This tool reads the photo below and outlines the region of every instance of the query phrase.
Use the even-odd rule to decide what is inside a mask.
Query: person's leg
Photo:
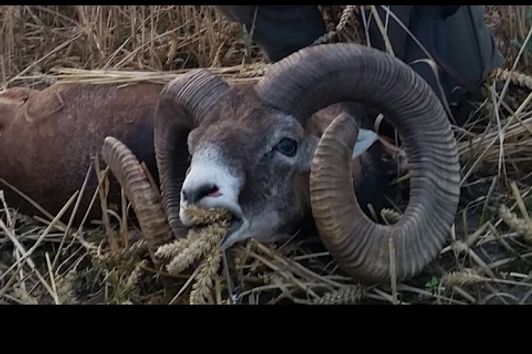
[[[397,22],[388,16],[388,28],[387,35],[397,57],[409,65],[426,80],[441,100],[439,83],[442,87],[446,98],[455,116],[457,122],[462,123],[466,119],[472,107],[467,102],[466,98],[471,97],[480,98],[480,91],[486,72],[503,65],[502,55],[495,46],[493,34],[484,23],[484,6],[389,6],[390,11],[394,13],[432,56],[440,67],[437,77],[433,69],[424,62],[413,63],[418,60],[427,59],[427,56],[420,46],[398,25],[392,25]],[[379,28],[374,20],[370,24],[369,32],[372,46],[381,50],[386,50]],[[382,21],[386,22],[386,10],[379,8],[379,13]]]
[[[436,63],[441,63],[440,57],[446,62],[447,53],[446,40],[447,34],[444,13],[441,6],[434,6],[439,9],[428,6],[415,6],[413,10],[413,19],[410,24],[410,31],[423,46],[426,51],[436,60]],[[445,99],[448,100],[450,93],[448,77],[444,69],[429,65],[426,60],[429,59],[424,50],[410,36],[407,41],[406,46],[404,62],[408,64],[426,80],[441,100]]]
[[[419,60],[429,59],[426,54],[397,21],[382,7],[377,7],[379,16],[387,29],[386,33],[396,57],[408,64],[425,79],[439,98],[443,100],[440,84],[443,90],[443,94],[455,113],[458,122],[463,121],[469,113],[470,107],[467,103],[466,97],[478,95],[486,72],[503,65],[502,56],[495,46],[493,35],[484,22],[484,6],[435,6],[390,6],[389,9],[417,39],[432,56],[440,67],[436,76],[432,67],[424,62],[413,63]],[[327,32],[320,10],[315,6],[216,6],[228,18],[246,25],[248,31],[253,30],[253,37],[271,61],[277,61],[308,45]],[[385,51],[386,47],[383,35],[375,20],[366,12],[369,23],[368,30],[372,47]]]
[[[215,6],[218,10],[231,20],[239,22],[245,25],[248,31],[253,31],[253,38],[265,53],[270,61],[275,62],[287,56],[300,49],[309,45],[322,35],[326,33],[326,27],[321,14],[317,6]]]
[[[253,31],[253,38],[264,51],[270,60],[277,61],[310,44],[327,31],[320,10],[315,6],[217,6],[215,7],[229,19],[245,25],[248,31]],[[393,18],[389,17],[383,9],[378,6],[378,11],[383,22],[387,28],[387,35],[391,43],[395,55],[400,59],[407,62],[426,57],[417,45],[413,46],[408,34]],[[407,28],[428,38],[435,32],[431,29],[439,27],[433,26],[431,22],[436,15],[416,14],[416,8],[426,8],[434,12],[433,8],[440,8],[440,6],[390,6],[391,10]],[[370,19],[369,26],[369,34],[372,47],[382,50],[386,50],[382,34],[374,19]],[[434,76],[428,64],[415,64],[414,68],[432,87],[437,89]],[[421,20],[410,20],[413,15],[422,16]],[[430,35],[424,35],[424,30],[430,30]],[[440,24],[438,33],[442,32]],[[423,39],[421,43],[427,43]]]
[[[470,81],[474,82],[478,87],[482,86],[487,74],[492,70],[504,66],[504,59],[495,42],[494,34],[486,25],[484,20],[485,6],[461,6],[460,10],[446,20],[446,40],[447,54],[446,58],[448,65],[456,70]],[[459,123],[464,122],[473,108],[469,101],[470,95],[462,88],[461,84],[450,78],[450,99],[454,113]]]
[[[367,10],[364,14],[368,28],[369,40],[369,46],[382,51],[387,51],[385,36],[392,48],[394,56],[410,66],[415,71],[426,81],[438,97],[443,100],[446,95],[444,82],[446,77],[440,72],[434,73],[435,67],[422,60],[429,59],[424,50],[411,38],[413,34],[427,51],[432,54],[436,52],[441,54],[445,52],[445,42],[444,19],[441,15],[441,6],[390,6],[386,8],[378,6],[376,8],[381,22],[386,30],[384,34],[373,14]],[[384,121],[381,125],[381,131],[387,135],[392,134],[393,128]],[[440,88],[439,83],[443,86],[443,93]]]
[[[449,65],[456,68],[463,74],[480,84],[488,72],[505,64],[500,51],[497,49],[493,32],[486,25],[484,19],[485,10],[483,6],[461,6],[461,9],[454,15],[448,18],[446,22],[447,40],[446,44],[449,54],[447,58]]]
[[[408,39],[408,34],[395,19],[388,15],[386,11],[378,5],[376,8],[382,23],[386,29],[385,33],[388,38],[395,56],[402,60],[405,58],[406,46]],[[371,12],[366,10],[364,13],[364,17],[368,27],[369,41],[368,45],[382,51],[386,51],[386,46],[383,34]],[[409,29],[412,14],[414,6],[410,5],[403,5],[399,6],[390,6],[389,10]],[[362,17],[362,13],[361,12],[359,22],[364,25],[364,20]]]

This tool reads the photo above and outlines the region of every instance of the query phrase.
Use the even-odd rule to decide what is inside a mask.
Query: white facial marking
[[[183,183],[182,190],[188,191],[192,191],[207,185],[216,185],[218,188],[218,193],[205,196],[196,203],[199,206],[207,208],[217,208],[224,207],[228,209],[237,216],[241,217],[242,213],[240,206],[238,204],[238,198],[242,182],[240,179],[234,176],[220,158],[218,153],[214,149],[208,148],[203,150],[198,154],[194,154],[190,166],[190,170]],[[185,226],[190,226],[190,220],[184,209],[190,204],[181,197],[180,208],[180,219]]]

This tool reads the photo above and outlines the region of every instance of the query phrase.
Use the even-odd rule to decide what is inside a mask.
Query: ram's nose
[[[180,219],[185,226],[190,226],[193,221],[187,213],[188,207],[195,206],[202,208],[221,208],[229,210],[235,217],[242,217],[242,210],[239,203],[239,197],[242,187],[245,183],[245,179],[242,174],[235,166],[235,164],[225,161],[217,151],[215,147],[208,146],[199,151],[196,151],[192,158],[189,171],[184,180],[181,188],[180,201]]]
[[[182,191],[182,197],[183,201],[192,204],[198,203],[201,200],[206,197],[218,197],[222,196],[219,187],[215,184],[204,184],[189,188],[184,188]]]

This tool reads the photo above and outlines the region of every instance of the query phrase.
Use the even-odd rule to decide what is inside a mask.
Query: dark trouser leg
[[[304,47],[309,45],[326,32],[326,27],[320,12],[317,6],[216,6],[216,8],[231,20],[239,22],[245,25],[248,31],[253,30],[254,38],[257,43],[264,51],[269,59],[274,62],[279,60]]]
[[[396,20],[390,19],[387,34],[397,57],[408,64],[427,81],[438,96],[442,99],[438,83],[442,86],[445,96],[456,119],[459,124],[464,122],[472,108],[468,101],[469,98],[480,99],[480,90],[485,74],[491,70],[503,65],[502,55],[495,46],[493,33],[488,29],[484,22],[484,6],[390,6],[390,11],[394,13],[433,57],[445,67],[440,69],[437,77],[429,65],[423,62],[412,64],[416,60],[428,58],[416,42],[400,27],[394,24]],[[369,29],[373,47],[385,50],[384,42],[380,31],[373,20]],[[384,23],[387,13],[379,7],[380,16]]]
[[[467,117],[470,107],[467,102],[467,98],[482,85],[484,74],[488,71],[503,65],[502,57],[495,45],[493,35],[484,23],[484,6],[431,6],[389,6],[390,10],[418,40],[432,56],[447,67],[435,74],[432,68],[425,62],[411,63],[417,60],[429,59],[424,52],[405,30],[381,7],[377,7],[381,21],[387,25],[387,36],[391,43],[395,56],[408,64],[423,77],[440,99],[446,98],[460,123]],[[254,38],[272,61],[277,61],[310,44],[327,31],[318,6],[216,6],[228,18],[246,25],[250,32],[254,23]],[[383,37],[373,18],[369,27],[371,46],[384,51],[386,49]],[[442,84],[443,96],[439,85]]]
[[[425,52],[412,37],[397,21],[398,19],[403,24],[431,55],[445,58],[447,54],[446,45],[446,17],[449,6],[390,6],[388,10],[396,16],[397,20],[390,15],[382,8],[377,9],[382,22],[388,24],[386,33],[394,51],[395,56],[412,67],[431,87],[438,96],[442,98],[438,83],[442,84],[446,97],[448,92],[446,83],[447,77],[441,70],[436,74],[429,64],[425,60],[429,59]],[[369,31],[371,39],[371,46],[384,51],[386,48],[382,33],[374,19],[372,19],[369,26]]]
[[[454,15],[448,18],[446,22],[448,56],[446,58],[449,66],[454,68],[470,80],[475,82],[480,87],[483,83],[487,73],[493,70],[504,66],[504,60],[502,55],[496,46],[495,39],[493,32],[485,25],[484,18],[485,11],[483,6],[462,6],[460,10]],[[465,120],[473,108],[468,101],[468,96],[456,81],[450,80],[451,85],[450,101],[453,102],[453,110],[458,122],[460,123]]]
[[[446,32],[445,19],[442,14],[422,6],[414,7],[412,16],[416,19],[410,22],[410,29],[417,39],[432,56],[445,59],[447,55],[446,40]],[[431,66],[427,60],[428,58],[422,48],[409,37],[406,45],[404,62],[410,65],[417,73],[421,75],[430,86],[442,102],[446,100],[450,97],[450,89],[448,81],[448,76],[440,69],[439,71],[436,65]]]

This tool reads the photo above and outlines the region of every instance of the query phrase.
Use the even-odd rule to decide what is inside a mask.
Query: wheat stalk
[[[450,287],[455,286],[472,285],[480,283],[486,281],[486,278],[476,273],[472,269],[467,269],[462,271],[457,271],[446,274],[441,280],[442,283]]]
[[[39,303],[39,302],[37,298],[29,294],[19,285],[13,288],[13,293],[16,299],[17,298],[22,304],[35,305]]]
[[[126,288],[129,289],[133,289],[139,282],[142,275],[142,268],[147,264],[147,260],[143,260],[137,264],[134,269],[130,274],[126,281]]]
[[[212,302],[211,295],[211,291],[213,287],[213,281],[219,269],[221,260],[221,252],[218,250],[214,250],[199,266],[200,269],[198,273],[196,282],[193,285],[190,297],[190,304],[204,304]]]
[[[75,280],[77,276],[77,272],[75,268],[71,270],[63,276],[58,277],[56,280],[56,290],[59,301],[62,304],[75,304],[80,303],[75,294]]]
[[[155,253],[155,257],[162,259],[167,258],[171,258],[182,252],[187,248],[189,248],[194,239],[191,238],[186,238],[177,240],[167,244],[160,246]]]
[[[355,304],[359,302],[363,295],[363,289],[359,286],[348,286],[350,287],[341,288],[337,290],[329,292],[322,296],[314,300],[314,304],[329,305],[351,304]]]
[[[178,274],[188,268],[202,257],[205,257],[199,264],[195,272],[195,281],[192,286],[189,300],[190,304],[196,304],[213,303],[213,298],[211,292],[214,284],[214,280],[220,267],[221,259],[221,252],[219,246],[223,238],[226,234],[230,226],[229,222],[231,215],[229,211],[224,209],[206,209],[195,207],[189,207],[186,211],[191,221],[194,226],[190,229],[186,237],[166,245],[161,246],[156,252],[156,257],[161,258],[172,258],[166,267],[167,271],[171,274]]]
[[[511,212],[504,204],[499,207],[499,214],[502,219],[511,229],[524,238],[528,241],[532,242],[532,225],[525,220],[518,217],[516,213]]]
[[[231,218],[231,214],[229,210],[222,208],[218,209],[208,208],[200,208],[196,206],[189,206],[186,211],[191,223],[195,225],[202,225],[218,223],[223,223]]]
[[[178,274],[190,266],[201,257],[209,253],[212,249],[213,243],[212,238],[207,229],[199,230],[201,231],[191,230],[186,238],[190,238],[192,240],[188,247],[184,248],[183,251],[176,255],[167,266],[167,271],[171,274]]]
[[[146,254],[147,250],[147,245],[144,240],[140,240],[127,247],[119,248],[114,252],[109,252],[99,253],[96,247],[88,250],[89,254],[94,258],[97,258],[99,261],[110,264],[117,264],[125,262],[126,263],[136,258],[142,257]]]
[[[402,215],[398,212],[392,209],[385,208],[380,211],[381,216],[387,224],[394,224],[398,222],[401,216]]]
[[[342,35],[349,37],[346,31],[350,22],[354,22],[354,32],[356,32],[356,38],[361,38],[358,32],[359,28],[355,15],[358,10],[358,6],[351,5],[347,5],[343,11],[340,19],[334,30],[328,32],[316,39],[311,45],[312,46],[335,42],[334,40]]]
[[[513,84],[520,87],[525,88],[532,90],[532,76],[519,72],[513,71],[513,72],[507,69],[502,69],[498,68],[490,72],[489,78],[493,80],[499,80],[504,81],[509,80]]]

